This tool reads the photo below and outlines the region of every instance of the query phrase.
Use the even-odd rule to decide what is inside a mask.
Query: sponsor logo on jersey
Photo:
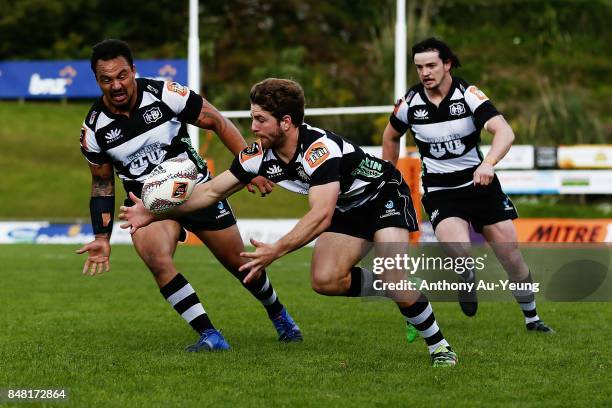
[[[185,182],[175,181],[173,185],[172,194],[172,198],[179,199],[183,199],[187,196],[187,191],[188,183]]]
[[[488,100],[488,98],[480,89],[473,85],[468,88],[468,90],[469,92],[476,96],[479,100],[483,101]]]
[[[296,170],[298,177],[303,181],[308,182],[310,181],[310,177],[307,174],[302,166],[301,165],[296,168]]]
[[[143,115],[146,124],[149,124],[153,123],[157,121],[162,117],[162,113],[160,108],[156,106],[145,111]]]
[[[262,141],[258,140],[251,145],[245,149],[240,153],[240,162],[243,163],[248,160],[252,158],[262,154],[261,142]]]
[[[275,164],[271,167],[267,169],[266,174],[273,177],[273,176],[277,176],[281,174],[283,171],[281,167]]]
[[[390,209],[392,209],[394,206],[394,204],[392,200],[390,200],[385,204],[385,208]]]
[[[456,156],[460,156],[464,152],[466,147],[460,139],[439,143],[434,143],[430,144],[430,153],[433,157],[438,158],[444,156],[447,152]]]
[[[417,119],[423,120],[424,119],[428,119],[428,111],[425,109],[419,109],[415,111],[414,112],[414,118]]]
[[[81,127],[80,138],[80,145],[86,150],[87,150],[86,135],[86,130],[85,126],[83,126]]]
[[[217,205],[217,207],[219,210],[223,210],[224,209],[224,205],[223,202],[219,202]]]
[[[459,116],[465,113],[466,112],[464,104],[461,102],[458,102],[451,104],[449,108],[451,116],[452,115]]]
[[[106,133],[105,138],[109,143],[113,142],[122,137],[123,135],[121,131],[121,130],[116,128],[111,130]]]
[[[351,172],[351,176],[363,176],[369,178],[378,178],[383,175],[382,166],[383,164],[368,157],[365,157],[361,162],[358,167]]]
[[[323,142],[316,142],[311,146],[306,153],[305,157],[307,162],[311,168],[314,168],[321,164],[326,160],[330,153],[328,149]]]
[[[97,112],[93,110],[89,118],[89,121],[88,121],[90,125],[93,125],[95,121],[97,114]]]
[[[394,106],[393,114],[395,115],[398,111],[400,107],[403,100],[402,98],[401,98],[397,100]]]
[[[139,176],[144,173],[150,164],[152,164],[156,166],[162,162],[166,156],[167,152],[161,148],[161,144],[158,142],[145,146],[132,155],[130,155],[126,158],[129,162],[129,171],[132,175]]]
[[[158,89],[157,89],[151,85],[149,83],[146,88],[147,88],[147,90],[156,95],[158,95]]]
[[[176,82],[168,82],[167,81],[166,86],[169,91],[174,92],[178,94],[183,97],[187,95],[189,91],[189,89],[188,88],[183,86]]]

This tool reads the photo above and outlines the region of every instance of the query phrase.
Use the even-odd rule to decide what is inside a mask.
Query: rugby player
[[[359,297],[372,286],[373,272],[355,265],[363,258],[369,243],[409,243],[409,232],[418,228],[408,188],[397,169],[389,163],[368,155],[358,146],[333,132],[317,128],[304,123],[304,94],[300,85],[292,80],[269,78],[253,86],[250,93],[252,124],[252,130],[259,139],[240,153],[229,169],[208,183],[196,187],[188,201],[167,214],[155,216],[146,210],[136,196],[129,194],[137,205],[130,207],[122,206],[120,219],[128,221],[121,226],[137,234],[141,227],[161,218],[181,216],[229,196],[259,175],[266,175],[273,182],[291,191],[308,195],[310,209],[292,230],[275,243],[265,243],[250,239],[256,251],[241,254],[251,260],[239,269],[250,272],[245,280],[257,279],[258,274],[276,259],[305,245],[317,237],[311,264],[311,287],[321,295]],[[456,365],[457,358],[438,326],[430,304],[425,295],[418,291],[407,291],[396,302],[406,322],[415,326],[425,340],[435,367]]]
[[[413,45],[412,56],[420,82],[411,88],[397,103],[383,134],[383,159],[396,163],[398,159],[400,138],[407,130],[411,131],[422,159],[423,204],[430,217],[437,239],[446,244],[445,249],[455,256],[469,257],[469,225],[482,234],[491,245],[497,257],[513,282],[532,283],[531,273],[519,250],[515,228],[511,220],[518,217],[515,206],[502,189],[493,168],[508,152],[515,138],[511,128],[486,95],[474,85],[452,75],[452,69],[460,66],[459,60],[446,43],[433,37]],[[527,330],[545,333],[555,332],[538,317],[534,294],[532,290],[516,291],[512,292],[523,313]],[[459,303],[466,316],[475,316],[477,309],[476,289],[459,293]],[[480,133],[483,128],[493,135],[492,147],[485,158],[479,150]],[[469,269],[458,275],[465,282],[475,282],[475,270]]]
[[[186,130],[187,123],[215,131],[226,147],[236,155],[247,145],[235,126],[204,98],[177,83],[137,78],[131,50],[125,42],[110,38],[94,46],[91,57],[91,67],[103,96],[94,103],[86,117],[81,130],[81,150],[88,162],[92,177],[90,208],[95,240],[83,246],[77,253],[89,253],[83,268],[83,274],[95,275],[110,270],[110,237],[112,232],[115,188],[113,170],[115,169],[125,189],[136,196],[140,195],[143,182],[154,168],[166,159],[180,157],[193,161],[199,172],[198,184],[209,182],[211,178],[206,163],[193,148]],[[229,349],[228,343],[212,323],[193,288],[182,274],[178,272],[173,262],[173,256],[178,242],[185,239],[185,229],[196,235],[211,251],[223,266],[242,282],[248,270],[238,268],[248,260],[239,255],[245,249],[232,211],[227,201],[219,200],[211,206],[175,220],[166,220],[141,229],[131,237],[138,254],[152,273],[162,295],[176,311],[201,336],[196,343],[188,347],[187,351],[204,351]],[[277,331],[280,342],[302,341],[301,332],[278,298],[268,276],[264,273],[243,285],[265,308]],[[270,192],[273,184],[263,178],[253,179],[263,195]],[[133,205],[132,201],[128,198],[123,205]]]

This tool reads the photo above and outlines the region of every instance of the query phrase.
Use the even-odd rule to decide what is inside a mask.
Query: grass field
[[[230,352],[189,354],[182,349],[197,337],[162,299],[151,277],[130,246],[114,246],[111,273],[93,278],[80,275],[83,258],[75,255],[73,246],[0,245],[1,278],[0,300],[0,388],[68,388],[70,393],[69,403],[56,406],[272,406],[537,406],[609,406],[612,351],[610,340],[612,305],[603,303],[539,303],[539,313],[559,332],[554,337],[526,334],[518,307],[511,303],[483,303],[474,319],[464,317],[455,303],[434,303],[438,321],[459,355],[460,365],[451,369],[432,369],[422,340],[409,346],[405,341],[403,322],[393,303],[318,296],[309,288],[309,249],[302,249],[276,262],[268,271],[278,293],[302,328],[306,340],[301,344],[279,344],[272,326],[260,305],[201,247],[180,247],[176,256],[177,265],[195,287],[214,323],[221,329],[233,348]]]

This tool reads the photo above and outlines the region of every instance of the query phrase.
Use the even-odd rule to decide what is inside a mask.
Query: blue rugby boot
[[[283,309],[275,316],[270,318],[279,336],[278,340],[282,342],[299,342],[303,341],[302,333],[297,325],[287,311],[284,306]]]
[[[206,329],[202,334],[199,340],[194,344],[187,347],[186,351],[190,352],[211,351],[219,351],[226,350],[230,349],[230,346],[219,331],[215,329]]]

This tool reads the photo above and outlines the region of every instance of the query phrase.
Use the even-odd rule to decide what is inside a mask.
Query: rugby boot
[[[301,342],[303,339],[302,334],[298,326],[294,321],[287,311],[285,307],[275,316],[270,318],[279,336],[278,340],[282,342]]]
[[[215,329],[206,329],[201,335],[200,339],[194,344],[187,347],[186,351],[190,352],[211,351],[221,351],[230,349],[230,346],[219,331]]]

